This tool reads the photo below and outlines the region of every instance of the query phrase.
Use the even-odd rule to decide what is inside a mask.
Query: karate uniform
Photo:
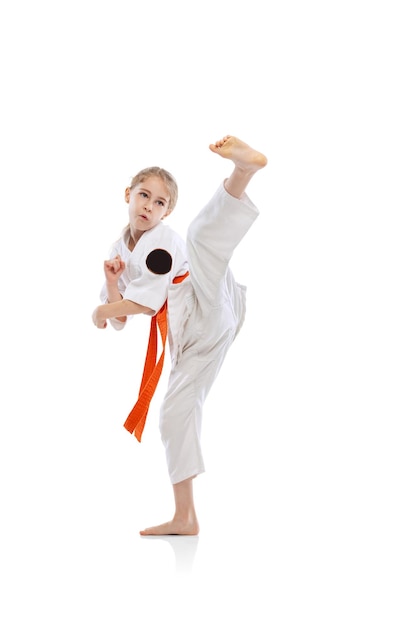
[[[200,441],[203,404],[229,349],[244,321],[246,305],[246,288],[235,281],[229,265],[233,252],[260,213],[246,194],[241,200],[232,197],[221,185],[210,201],[193,220],[188,228],[186,242],[168,226],[162,222],[142,235],[132,252],[128,250],[129,230],[128,226],[111,251],[112,257],[119,254],[126,263],[126,268],[119,281],[119,289],[123,297],[151,308],[155,314],[167,299],[168,308],[168,335],[172,364],[167,389],[160,412],[160,432],[165,449],[170,480],[174,484],[205,471]],[[189,275],[184,281],[173,285],[174,278],[185,274],[188,269]],[[119,330],[124,324],[115,320],[108,321]],[[106,290],[104,286],[101,295],[102,302],[106,302]]]

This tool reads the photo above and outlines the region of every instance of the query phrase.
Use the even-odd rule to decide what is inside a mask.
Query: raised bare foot
[[[231,160],[236,166],[245,170],[250,170],[254,172],[259,169],[263,168],[267,163],[267,159],[265,155],[255,150],[239,139],[231,135],[227,135],[215,143],[209,145],[210,150],[218,154],[224,158]]]
[[[197,520],[186,522],[173,519],[172,521],[156,526],[150,527],[140,531],[140,535],[144,536],[151,535],[197,535],[199,532],[199,526]]]

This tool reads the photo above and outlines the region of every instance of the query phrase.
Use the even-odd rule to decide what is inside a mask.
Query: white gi
[[[170,480],[174,484],[205,471],[200,442],[203,404],[229,349],[244,321],[246,300],[246,288],[235,281],[229,265],[233,252],[260,213],[246,194],[241,200],[232,197],[221,185],[211,200],[200,212],[188,228],[186,245],[178,234],[162,222],[149,231],[145,231],[132,252],[128,250],[129,226],[125,229],[111,251],[112,257],[119,254],[126,263],[126,268],[119,281],[120,294],[125,298],[152,309],[156,313],[168,298],[169,340],[172,364],[167,390],[160,412],[160,432],[165,449]],[[188,269],[191,275],[181,283],[173,284],[174,277],[184,275]],[[115,320],[108,320],[117,330],[125,325]],[[106,287],[101,292],[101,301],[106,302]],[[166,252],[171,256],[172,264],[168,262]]]

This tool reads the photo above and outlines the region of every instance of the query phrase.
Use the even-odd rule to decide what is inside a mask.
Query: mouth
[[[139,215],[138,217],[143,220],[148,221],[148,216],[144,215]]]

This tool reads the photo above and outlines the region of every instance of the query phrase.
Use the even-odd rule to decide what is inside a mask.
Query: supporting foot
[[[172,521],[156,526],[150,527],[140,531],[140,535],[144,536],[153,535],[197,535],[199,532],[199,526],[197,520],[187,521],[182,521],[174,519]]]

